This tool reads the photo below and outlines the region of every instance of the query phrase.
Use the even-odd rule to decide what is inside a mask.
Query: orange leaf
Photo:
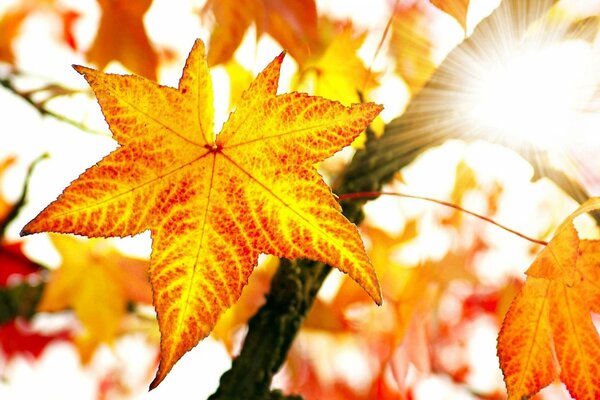
[[[238,299],[261,253],[290,258],[308,258],[334,265],[357,281],[377,303],[381,302],[380,288],[356,227],[341,215],[340,207],[313,165],[349,144],[381,110],[381,106],[370,103],[344,107],[340,103],[300,93],[276,95],[283,52],[262,72],[242,95],[239,104],[216,138],[213,132],[212,86],[204,52],[204,44],[198,40],[189,55],[178,89],[160,86],[141,77],[107,74],[84,67],[76,67],[93,88],[108,123],[120,147],[74,181],[60,196],[23,229],[24,234],[46,231],[76,233],[92,236],[120,236],[133,235],[149,229],[153,238],[150,276],[161,335],[161,359],[158,373],[151,387],[158,385],[180,357],[210,333],[219,317]]]
[[[0,19],[0,61],[4,61],[10,64],[14,64],[14,55],[12,46],[14,40],[18,35],[22,26],[24,21],[31,11],[30,7],[22,6],[17,6],[8,9]]]
[[[80,19],[81,15],[80,13],[72,10],[68,10],[60,13],[59,15],[61,19],[62,23],[62,38],[65,43],[72,49],[76,51],[78,50],[78,44],[74,33],[75,29],[76,22]]]
[[[83,362],[89,361],[99,343],[111,343],[118,333],[122,320],[126,313],[128,301],[151,303],[151,292],[146,271],[147,261],[125,257],[98,241],[83,242],[68,236],[56,235],[51,237],[54,245],[64,259],[60,268],[52,273],[43,293],[37,311],[61,311],[69,308],[73,309],[84,329],[75,340]]]
[[[61,40],[75,51],[77,48],[74,33],[74,26],[76,21],[80,16],[78,12],[68,9],[57,0],[23,0],[18,2],[6,9],[0,19],[0,61],[4,61],[10,64],[15,64],[15,59],[13,49],[13,45],[20,32],[24,22],[32,15],[40,13],[48,13],[59,18],[62,23],[62,29]]]
[[[438,8],[453,17],[460,24],[464,31],[466,31],[467,17],[469,4],[470,0],[430,0],[431,3]]]
[[[393,18],[390,43],[390,51],[395,60],[397,74],[401,76],[413,95],[418,92],[429,79],[436,67],[432,59],[432,43],[426,28],[431,24],[423,10],[416,6],[413,6],[397,13]]]
[[[599,208],[600,198],[594,198],[583,205],[562,224],[554,238],[538,256],[528,270],[526,282],[507,312],[498,340],[498,354],[510,398],[518,399],[531,396],[557,378],[564,382],[572,396],[577,399],[600,398],[600,339],[589,312],[598,310],[600,291],[597,285],[600,275],[598,268],[600,261],[600,240],[580,240],[572,221],[579,214]]]
[[[552,335],[549,317],[549,303],[548,299],[549,283],[542,279],[528,278],[520,292],[514,300],[506,315],[498,340],[498,353],[501,366],[510,397],[516,399],[527,398],[549,384],[558,376],[557,372],[559,368],[551,346]]]
[[[155,80],[158,57],[147,37],[143,23],[143,17],[153,0],[98,0],[102,13],[100,24],[94,43],[87,53],[89,60],[96,63],[101,70],[111,61],[116,60],[133,72]]]
[[[6,172],[9,168],[15,164],[16,160],[15,156],[10,156],[0,160],[0,185],[4,185],[4,176]],[[7,218],[13,207],[13,205],[8,202],[4,197],[0,195],[0,223],[3,222]]]
[[[308,56],[310,52],[310,44],[316,36],[316,28],[317,14],[315,0],[213,0],[207,2],[203,10],[203,14],[210,10],[215,17],[215,27],[211,35],[209,47],[208,63],[212,66],[228,61],[240,44],[249,26],[255,22],[257,29],[257,36],[267,33],[280,43],[282,47],[295,58],[301,60]]]

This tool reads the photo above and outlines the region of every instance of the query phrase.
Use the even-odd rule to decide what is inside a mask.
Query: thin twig
[[[33,98],[34,94],[48,90],[48,87],[43,87],[38,90],[31,90],[24,92],[17,89],[13,84],[10,78],[0,78],[0,85],[15,95],[21,98],[39,112],[43,116],[48,116],[73,126],[81,130],[89,133],[102,135],[106,136],[106,132],[94,129],[78,121],[72,119],[64,115],[55,112],[45,107],[43,102],[36,102]]]
[[[361,92],[366,92],[366,87],[370,78],[372,74],[372,68],[378,55],[381,50],[389,32],[389,30],[394,19],[400,2],[396,0],[390,18],[389,18],[380,40],[375,51],[364,80],[362,85]]]
[[[422,196],[412,195],[396,192],[359,192],[357,193],[349,193],[338,196],[339,201],[351,199],[368,198],[373,198],[385,195],[422,200],[438,204],[455,209],[490,223],[515,235],[536,244],[547,246],[548,242],[530,237],[497,222],[490,218],[466,209],[456,204],[437,199]]]
[[[7,227],[17,216],[26,202],[29,185],[31,176],[36,165],[41,161],[48,158],[48,154],[44,153],[38,157],[32,162],[27,171],[21,194],[19,198],[16,203],[12,206],[10,210],[4,219],[0,223],[0,241],[3,238]]]

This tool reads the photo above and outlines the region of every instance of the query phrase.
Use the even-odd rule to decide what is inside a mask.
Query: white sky
[[[221,373],[227,369],[229,361],[222,346],[211,339],[206,339],[178,362],[171,373],[157,389],[147,394],[145,389],[149,378],[143,369],[152,362],[153,350],[137,337],[127,337],[118,342],[114,351],[104,349],[98,353],[90,367],[82,370],[73,346],[63,344],[50,346],[37,364],[18,359],[9,365],[0,367],[8,381],[0,383],[0,398],[15,399],[94,399],[96,380],[106,369],[124,370],[132,385],[132,399],[151,400],[179,398],[204,398],[214,391]],[[50,118],[40,118],[36,111],[4,90],[0,90],[1,130],[0,159],[10,155],[18,154],[17,166],[7,173],[3,191],[9,199],[16,200],[27,167],[34,158],[47,151],[51,158],[40,163],[31,180],[29,202],[15,223],[10,226],[8,237],[16,240],[20,228],[50,202],[84,170],[114,148],[115,144],[108,135],[92,135]],[[449,194],[451,178],[431,169],[431,157],[437,157],[438,163],[462,153],[482,173],[502,180],[517,193],[507,197],[505,207],[499,216],[507,225],[526,231],[540,216],[534,208],[529,209],[520,196],[548,196],[554,189],[532,190],[528,182],[531,171],[526,164],[513,163],[514,155],[499,154],[480,147],[441,150],[406,172],[405,178],[411,191],[416,194],[443,198]],[[77,87],[85,88],[85,82],[71,67],[72,63],[85,64],[83,60],[56,44],[51,34],[57,27],[49,21],[40,18],[28,22],[24,34],[16,44],[20,68],[26,72]],[[184,7],[175,7],[167,0],[156,0],[145,21],[151,38],[160,48],[166,46],[176,50],[180,59],[161,72],[162,83],[175,85],[180,75],[183,62],[195,37],[208,38],[208,31],[200,27],[195,17]],[[382,34],[390,2],[386,0],[369,1],[368,8],[363,0],[342,1],[320,0],[317,7],[341,17],[349,17],[371,32],[361,53],[367,64],[372,62],[374,50]],[[387,74],[374,98],[385,105],[384,119],[389,120],[400,112],[406,99],[406,91],[397,78]],[[504,246],[489,261],[490,280],[497,279],[504,274],[500,264],[517,266],[522,272],[525,247],[516,244],[519,240],[506,239],[506,233],[491,228],[488,234],[498,242],[505,240],[521,249],[508,256]],[[103,131],[108,132],[94,99],[83,98],[54,105],[72,118],[81,120]],[[239,61],[253,60],[252,68],[258,73],[280,50],[272,40],[262,39],[257,52],[250,36],[236,55]],[[25,238],[30,254],[46,263],[58,265],[59,260],[43,234]],[[95,1],[64,1],[90,14],[82,22],[78,35],[84,48],[93,40],[93,32],[84,28],[98,19]],[[148,234],[140,237],[118,241],[120,248],[129,253],[147,256],[150,250]],[[417,391],[418,398],[432,398],[432,394],[449,390],[449,384],[433,376],[429,386],[422,382]],[[374,202],[367,206],[374,223],[385,225],[390,218],[390,208],[381,207],[382,203],[398,204],[390,199],[381,199],[378,208]],[[460,28],[450,17],[440,20],[438,29],[450,43],[460,37]],[[482,332],[473,339],[487,350],[494,348],[489,325],[482,321],[477,328]],[[216,92],[227,93],[226,83],[222,70],[214,72]],[[226,118],[227,99],[222,97],[217,103],[217,126]],[[289,58],[284,67],[282,86],[289,81],[294,68],[293,62]],[[421,245],[426,247],[433,241],[443,242],[451,239],[424,235]],[[385,69],[388,61],[384,55],[374,60],[374,69]],[[495,357],[488,354],[483,369],[494,368]],[[412,202],[416,209],[425,209],[431,206]],[[508,161],[507,167],[498,172],[496,165]],[[471,398],[463,392],[451,398]],[[490,154],[496,154],[496,162],[490,162]],[[491,385],[497,384],[498,376],[493,376]],[[487,2],[474,2],[474,9]],[[571,205],[563,203],[565,214]]]

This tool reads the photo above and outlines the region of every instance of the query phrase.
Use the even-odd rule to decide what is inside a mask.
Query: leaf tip
[[[376,279],[376,276],[371,289],[367,291],[369,295],[374,301],[377,305],[378,306],[382,306],[383,304],[383,297],[381,289],[381,287],[377,278]]]
[[[77,72],[85,77],[87,74],[93,71],[95,71],[91,68],[75,64],[72,64],[72,66],[75,70]]]
[[[375,291],[375,296],[372,296],[372,297],[378,307],[383,305],[383,299],[381,290],[379,286],[378,287],[376,293]]]
[[[19,233],[20,237],[23,237],[31,235],[36,233],[40,233],[42,231],[35,229],[36,228],[31,225],[35,222],[35,219],[29,222],[23,227]]]
[[[379,307],[383,304],[383,297],[381,287],[377,276],[375,270],[370,262],[366,263],[368,264],[363,264],[362,268],[362,274],[356,275],[351,274],[352,279],[354,279],[365,291],[373,300]]]
[[[194,42],[194,43],[190,52],[190,53],[199,52],[200,52],[201,55],[204,56],[206,52],[205,44],[203,40],[199,38],[197,38]]]
[[[154,389],[162,382],[162,378],[159,379],[159,375],[157,374],[156,376],[150,384],[149,387],[149,391],[153,390]]]
[[[373,106],[374,118],[380,114],[384,109],[384,106],[380,104],[374,103],[373,102]]]
[[[384,108],[384,106],[373,102],[366,103],[357,103],[352,105],[351,107],[357,110],[361,110],[361,111],[368,121],[366,125],[370,124],[381,112]]]
[[[162,349],[161,351],[161,359],[155,376],[149,386],[149,391],[153,390],[154,389],[159,386],[170,371],[173,365],[173,364],[168,365],[170,366],[165,367],[165,363],[163,362],[162,353]],[[162,339],[162,334],[161,337]]]
[[[287,50],[283,50],[275,59],[279,64],[281,64],[287,53]]]
[[[284,59],[287,52],[286,50],[283,50],[279,55],[275,57],[271,63],[267,66],[263,72],[264,72],[270,69],[275,69],[277,72],[276,71],[277,81],[279,77],[279,72]]]

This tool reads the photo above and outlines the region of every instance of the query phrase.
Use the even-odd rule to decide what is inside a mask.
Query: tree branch
[[[6,78],[0,78],[0,86],[4,87],[7,90],[23,100],[34,108],[42,116],[48,116],[73,126],[81,130],[89,133],[107,136],[107,132],[100,131],[89,127],[83,123],[72,119],[64,115],[55,112],[49,109],[45,106],[45,102],[50,99],[48,97],[45,101],[39,102],[34,100],[33,96],[38,93],[50,90],[57,89],[68,92],[66,88],[61,88],[53,84],[36,90],[24,92],[18,89],[13,83],[14,75],[10,75]]]
[[[1,325],[17,317],[22,317],[29,320],[37,311],[37,306],[41,298],[44,287],[43,283],[33,285],[24,282],[13,286],[0,288],[0,325]]]
[[[498,10],[480,24],[473,35],[451,52],[419,94],[414,97],[404,114],[387,125],[381,139],[367,141],[365,148],[357,152],[336,187],[337,194],[380,191],[383,185],[392,179],[395,173],[410,163],[426,149],[442,143],[449,138],[458,136],[458,132],[448,131],[448,122],[457,119],[457,111],[450,106],[432,115],[431,101],[439,96],[440,90],[453,91],[447,78],[450,70],[455,70],[461,58],[466,52],[472,57],[481,56],[484,50],[476,44],[487,36],[501,35],[506,27],[506,13],[512,14],[518,9],[521,14],[519,24],[515,31],[522,36],[527,26],[541,15],[553,4],[555,0],[505,0]],[[222,375],[219,388],[209,399],[214,400],[237,399],[270,399],[277,398],[270,388],[272,378],[284,362],[292,342],[298,331],[331,267],[317,262],[305,260],[282,260],[281,265],[274,277],[264,305],[250,320],[248,330],[241,353],[233,361],[231,369]],[[363,220],[362,207],[367,199],[341,201],[344,215],[353,223],[358,224]]]

